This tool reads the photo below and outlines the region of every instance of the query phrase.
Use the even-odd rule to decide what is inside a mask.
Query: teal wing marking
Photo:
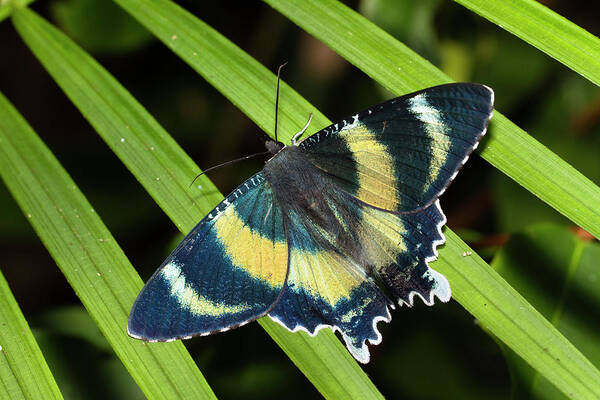
[[[493,111],[493,91],[486,86],[467,83],[460,83],[438,86],[387,101],[330,126],[307,138],[298,145],[305,152],[312,163],[332,177],[337,185],[363,202],[381,209],[398,212],[407,212],[426,208],[436,200],[450,183],[484,134]]]
[[[382,340],[376,326],[378,321],[390,321],[389,307],[394,308],[394,303],[412,305],[414,295],[419,296],[430,306],[436,296],[445,302],[450,299],[450,290],[447,280],[440,274],[428,267],[428,262],[436,258],[436,247],[444,241],[440,227],[446,222],[437,202],[422,211],[408,214],[395,214],[368,206],[330,185],[323,185],[321,199],[314,202],[309,212],[284,206],[284,218],[289,249],[289,274],[286,288],[281,298],[269,316],[292,331],[303,330],[313,335],[322,328],[328,327],[341,332],[347,347],[356,359],[364,363],[369,361],[368,343],[377,344]]]
[[[340,331],[349,350],[360,362],[368,362],[370,355],[367,345],[382,341],[376,323],[391,320],[389,309],[397,304],[411,306],[415,295],[431,306],[435,297],[447,302],[452,294],[446,278],[428,266],[437,256],[436,247],[445,242],[441,229],[445,222],[438,199],[485,134],[493,109],[493,91],[486,86],[466,83],[442,85],[387,101],[332,125],[303,140],[298,146],[283,147],[266,163],[265,168],[237,188],[193,229],[165,261],[141,291],[129,314],[128,331],[131,336],[150,341],[165,341],[228,330],[267,315],[292,331],[303,330],[312,335],[325,326]]]
[[[286,280],[288,251],[285,239],[281,209],[274,201],[272,190],[262,175],[258,173],[238,187],[212,211],[189,233],[147,283],[139,295],[131,311],[128,323],[128,331],[131,336],[151,341],[165,341],[222,331],[236,327],[265,315],[274,305],[280,296]]]

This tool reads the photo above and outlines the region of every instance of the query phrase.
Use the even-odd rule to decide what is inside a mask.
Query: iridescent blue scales
[[[438,199],[485,133],[493,109],[493,92],[485,86],[474,84],[450,84],[431,88],[385,102],[321,130],[298,144],[284,147],[267,162],[263,170],[238,187],[192,230],[147,283],[133,306],[128,323],[130,336],[150,341],[165,341],[228,330],[267,315],[292,331],[303,330],[313,334],[325,326],[340,332],[350,352],[361,362],[369,362],[368,343],[376,344],[381,341],[376,322],[391,320],[389,309],[398,304],[412,305],[415,294],[432,306],[435,297],[447,302],[452,294],[447,279],[427,265],[437,257],[436,247],[445,241],[441,229],[445,222]]]

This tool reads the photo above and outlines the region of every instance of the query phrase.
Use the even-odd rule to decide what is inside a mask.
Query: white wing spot
[[[353,118],[352,122],[349,122],[346,120],[343,121],[344,125],[341,130],[343,131],[355,128],[359,123],[359,116],[360,115],[356,114],[351,117]]]

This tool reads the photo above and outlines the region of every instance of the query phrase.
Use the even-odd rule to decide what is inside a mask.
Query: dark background
[[[541,52],[453,2],[433,0],[346,2],[457,80],[485,83],[496,91],[496,108],[595,182],[600,181],[600,94],[598,88]],[[103,0],[36,1],[31,7],[67,32],[117,78],[203,168],[263,150],[259,128],[167,48]],[[182,236],[61,91],[17,35],[9,19],[0,23],[0,88],[59,159],[97,211],[144,280],[148,278]],[[144,398],[103,338],[4,186],[0,184],[0,266],[38,340],[66,398]],[[383,394],[390,398],[508,398],[510,391],[509,369],[499,346],[456,301],[430,308],[418,302],[414,308],[395,310],[392,323],[379,325],[384,338],[382,345],[371,347],[372,359],[364,369]],[[260,1],[209,3],[182,0],[180,4],[271,69],[288,60],[283,78],[333,121],[393,96],[368,77]],[[473,157],[441,200],[451,227],[489,261],[513,233],[540,221],[569,226],[569,222],[478,157]],[[234,331],[185,342],[217,396],[223,398],[271,398],[319,398],[319,394],[262,329],[254,323]],[[544,1],[546,5],[597,36],[600,31],[599,6],[585,0]],[[261,167],[264,160],[254,159],[215,171],[210,176],[224,195]]]

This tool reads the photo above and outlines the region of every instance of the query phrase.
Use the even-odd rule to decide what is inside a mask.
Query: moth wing
[[[397,212],[408,212],[426,208],[436,200],[450,183],[484,134],[493,111],[493,91],[486,86],[469,83],[457,83],[434,87],[387,101],[330,126],[303,140],[299,145],[313,164],[332,177],[336,184],[358,199],[377,208]]]
[[[394,308],[395,303],[412,305],[414,295],[422,297],[426,304],[432,305],[435,296],[446,302],[450,299],[450,289],[446,278],[428,267],[428,262],[437,257],[435,247],[444,242],[440,227],[446,222],[437,202],[421,212],[408,214],[395,214],[369,207],[332,186],[330,190],[323,194],[323,201],[311,211],[314,219],[330,218],[319,225],[301,211],[294,210],[286,211],[284,219],[288,239],[290,267],[286,289],[269,316],[292,331],[303,330],[313,335],[322,328],[328,327],[341,332],[348,349],[357,360],[366,364],[370,357],[367,343],[380,344],[381,336],[376,326],[378,321],[390,322],[391,318],[388,307]]]
[[[328,327],[341,332],[348,349],[355,358],[364,363],[369,362],[369,352],[365,343],[368,339],[372,343],[380,343],[381,337],[375,325],[380,320],[390,321],[391,317],[388,308],[390,302],[373,281],[357,263],[332,246],[325,245],[320,241],[324,238],[314,238],[320,234],[313,231],[313,227],[307,226],[300,217],[292,214],[293,226],[289,229],[288,244],[290,248],[290,272],[285,290],[281,298],[269,315],[274,320],[293,332],[303,330],[314,336],[321,328]]]
[[[433,305],[435,297],[446,303],[451,297],[451,291],[448,281],[443,275],[429,267],[429,263],[438,258],[437,247],[446,241],[441,229],[447,221],[437,200],[433,204],[418,212],[402,214],[392,213],[365,206],[361,209],[362,223],[359,229],[363,244],[364,258],[370,261],[371,273],[395,302],[401,305],[413,306],[414,296],[418,296],[428,305]]]
[[[265,315],[279,299],[286,281],[288,253],[283,226],[282,213],[274,198],[271,188],[262,175],[258,173],[238,187],[214,209],[189,233],[144,286],[133,306],[128,321],[128,333],[133,337],[151,341],[167,341],[199,335],[204,335],[237,327]]]

